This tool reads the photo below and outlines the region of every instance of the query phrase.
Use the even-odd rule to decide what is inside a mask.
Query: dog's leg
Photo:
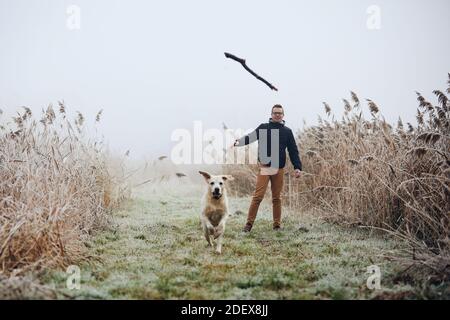
[[[217,254],[221,254],[222,248],[222,241],[225,230],[225,223],[220,223],[218,227],[217,228],[217,233],[215,234],[215,238],[217,238],[216,252]]]
[[[208,230],[210,231],[208,232],[212,232],[214,231],[214,227],[209,220],[209,219],[203,216],[202,219],[203,226]]]
[[[222,245],[223,233],[222,233],[218,236],[217,241],[217,243],[215,252],[218,254],[221,254],[222,249]]]
[[[211,241],[210,234],[208,230],[208,229],[205,228],[204,230],[204,234],[206,239],[208,243],[208,246],[212,246],[213,245]]]
[[[204,233],[205,238],[208,243],[208,246],[212,246],[213,245],[211,241],[210,233],[210,228],[208,227],[208,223],[207,219],[206,219],[202,217],[202,226]]]
[[[214,234],[213,232],[214,239],[217,239],[222,233],[223,235],[224,230],[224,226],[221,222],[217,227],[214,228]]]

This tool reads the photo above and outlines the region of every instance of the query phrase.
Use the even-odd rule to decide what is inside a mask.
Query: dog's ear
[[[198,172],[202,175],[203,175],[203,177],[207,180],[211,178],[211,175],[208,173],[201,171]]]
[[[234,179],[235,178],[231,175],[222,175],[222,178],[226,181],[233,181]]]

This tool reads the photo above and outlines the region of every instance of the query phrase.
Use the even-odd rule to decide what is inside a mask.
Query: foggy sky
[[[317,123],[317,115],[326,116],[321,102],[327,101],[338,116],[343,110],[342,98],[349,98],[351,89],[362,99],[369,98],[376,102],[387,119],[392,122],[400,116],[406,121],[413,122],[417,105],[415,89],[434,102],[432,90],[446,88],[447,74],[450,70],[450,46],[448,41],[450,4],[449,0],[417,1],[398,0],[298,1],[220,1],[194,0],[190,1],[32,0],[0,0],[0,109],[11,115],[21,106],[29,106],[36,112],[63,99],[70,111],[80,111],[92,122],[98,110],[103,109],[103,118],[97,130],[105,136],[112,148],[122,152],[129,149],[134,157],[169,154],[173,144],[170,140],[171,132],[179,128],[192,129],[194,120],[203,121],[204,128],[221,128],[222,121],[232,128],[249,129],[268,119],[271,106],[278,102],[285,107],[286,125],[295,130],[302,127],[303,118],[309,124]],[[245,71],[238,63],[224,58],[225,51],[247,59],[248,66],[279,88],[279,92],[272,91]],[[67,28],[67,6],[74,4],[81,9],[81,27],[78,31]],[[367,7],[377,5],[381,10],[381,30],[367,29]]]

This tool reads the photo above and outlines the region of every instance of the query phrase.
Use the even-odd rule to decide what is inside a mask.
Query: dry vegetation
[[[360,101],[356,94],[351,91],[351,101],[343,99],[345,112],[341,120],[336,119],[327,103],[324,104],[328,119],[319,118],[319,125],[306,128],[297,134],[304,170],[303,178],[298,180],[287,176],[284,197],[289,207],[311,210],[336,223],[367,226],[384,229],[407,241],[412,249],[406,254],[411,258],[407,261],[412,266],[418,265],[426,266],[426,275],[434,274],[431,280],[448,282],[450,278],[450,251],[449,228],[450,200],[450,154],[449,150],[450,134],[450,103],[444,91],[435,90],[438,104],[434,105],[418,93],[417,125],[404,124],[400,118],[395,126],[386,122],[374,101],[366,100],[371,115],[369,120],[364,117]],[[238,176],[243,185],[247,185],[253,181],[256,168],[252,166],[239,169]],[[229,166],[225,169],[234,173],[236,168]],[[449,76],[447,93],[450,93],[450,73]],[[252,189],[246,189],[241,192],[248,194]]]
[[[286,174],[284,198],[290,212],[312,212],[332,222],[354,227],[359,226],[384,230],[401,239],[408,245],[404,256],[408,271],[419,277],[424,275],[425,285],[450,283],[450,242],[449,237],[450,183],[450,104],[446,94],[450,93],[450,74],[446,93],[436,90],[437,106],[418,93],[417,125],[405,124],[399,119],[397,125],[387,124],[374,101],[367,100],[370,117],[365,117],[359,98],[352,91],[350,100],[343,99],[345,111],[342,120],[337,120],[328,104],[324,103],[327,119],[319,118],[319,124],[305,128],[297,135],[305,174],[300,180]],[[98,238],[90,236],[108,221],[109,212],[130,195],[124,181],[131,178],[134,187],[147,186],[146,193],[156,196],[173,191],[175,185],[182,188],[199,178],[196,168],[173,167],[164,155],[146,165],[125,173],[123,159],[111,158],[102,142],[88,140],[84,134],[84,117],[79,112],[74,122],[69,120],[63,102],[56,111],[50,106],[43,112],[40,121],[35,120],[28,108],[0,128],[0,298],[3,291],[9,294],[18,282],[28,291],[45,292],[22,276],[34,271],[60,269],[70,264],[91,260],[86,245]],[[235,176],[232,195],[250,195],[253,191],[257,165],[226,165],[224,171]],[[142,210],[146,212],[155,207],[155,215],[161,210],[152,202]],[[192,209],[195,214],[197,208],[193,204],[176,210]],[[169,200],[162,199],[158,201],[164,208],[169,204]],[[113,251],[121,249],[112,242]],[[292,225],[292,233],[301,230]],[[196,218],[192,223],[192,229],[197,226]],[[143,239],[140,234],[133,241]],[[101,111],[95,120],[100,121]],[[196,195],[200,192],[190,187]],[[235,245],[239,250],[240,239]]]
[[[41,270],[45,267],[63,267],[86,258],[84,242],[89,235],[107,221],[109,209],[117,206],[126,195],[123,185],[107,166],[107,154],[101,142],[87,140],[84,136],[84,116],[79,112],[75,121],[69,121],[64,103],[60,102],[58,112],[50,104],[38,122],[33,116],[30,109],[26,108],[9,122],[0,127],[0,274],[14,276]],[[100,111],[95,120],[100,121]]]

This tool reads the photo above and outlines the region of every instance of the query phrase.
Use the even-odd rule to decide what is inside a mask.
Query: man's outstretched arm
[[[260,124],[254,131],[253,131],[247,135],[246,135],[241,138],[236,140],[234,144],[234,146],[244,146],[254,142],[258,140],[259,138],[259,130],[261,126]]]

